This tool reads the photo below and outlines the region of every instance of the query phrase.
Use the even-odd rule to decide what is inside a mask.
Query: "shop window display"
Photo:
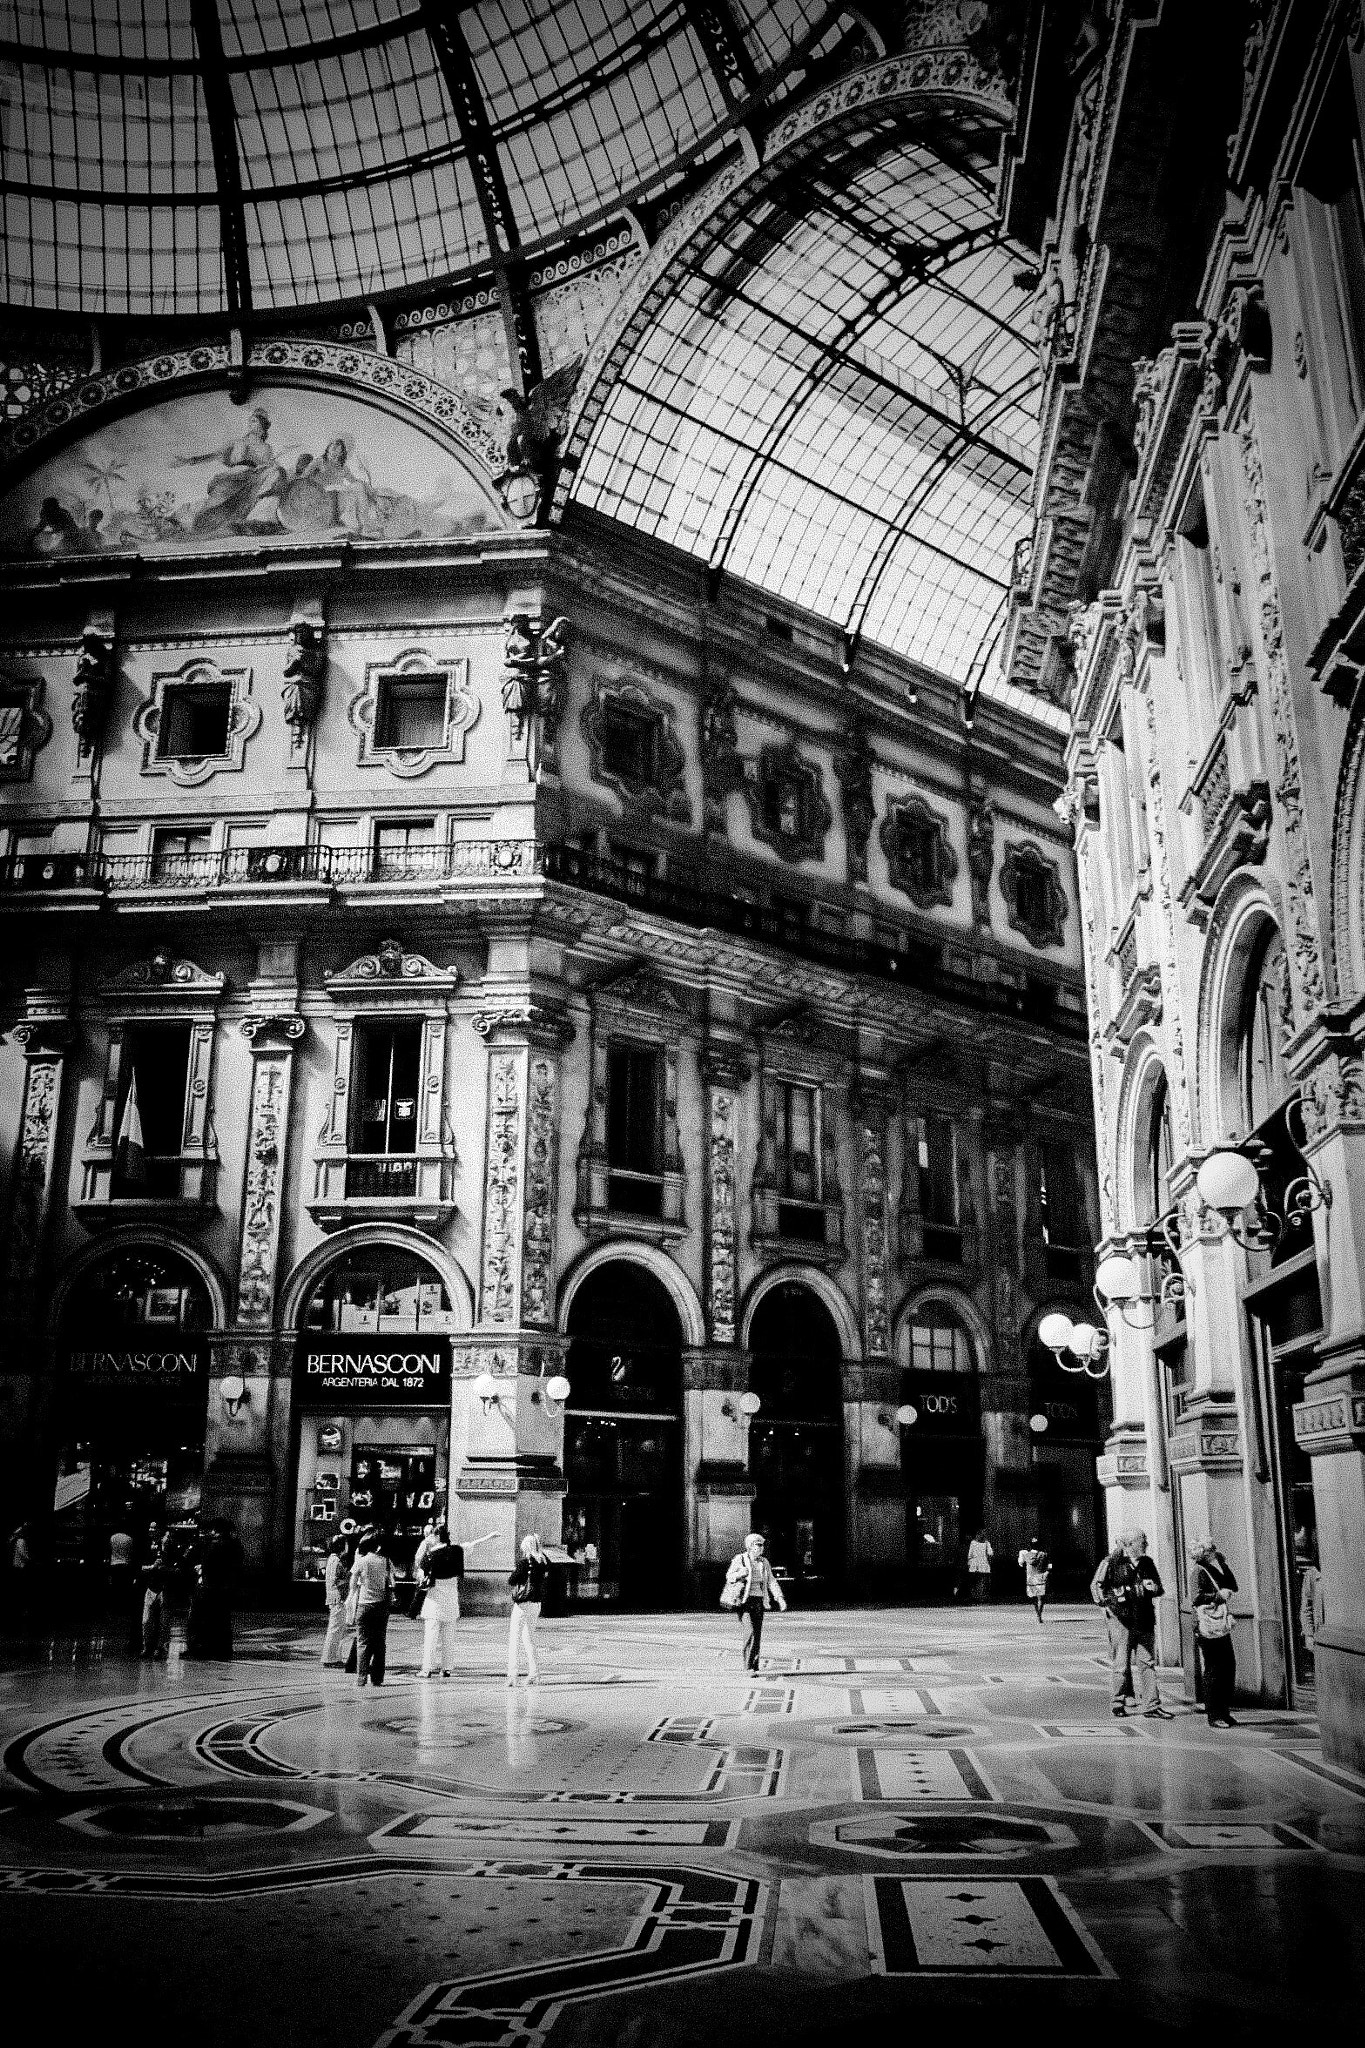
[[[323,1277],[303,1308],[295,1369],[295,1401],[298,1418],[295,1579],[322,1580],[330,1538],[373,1523],[383,1531],[396,1572],[405,1577],[427,1522],[445,1517],[448,1497],[450,1335],[457,1321],[448,1291],[436,1271],[413,1252],[380,1243],[362,1248],[339,1260]]]

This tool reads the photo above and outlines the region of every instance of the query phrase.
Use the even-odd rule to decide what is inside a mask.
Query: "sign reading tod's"
[[[326,1333],[300,1339],[296,1361],[296,1386],[300,1402],[330,1406],[338,1397],[352,1402],[430,1406],[441,1404],[450,1397],[451,1349],[448,1338],[435,1336],[340,1338]]]

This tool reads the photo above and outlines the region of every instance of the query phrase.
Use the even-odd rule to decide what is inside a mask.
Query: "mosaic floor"
[[[7,2003],[60,1999],[71,2032],[136,2014],[170,2038],[222,2044],[257,2038],[298,2048],[516,2047],[850,2040],[953,2015],[954,2039],[1014,2040],[1025,2020],[1048,2020],[1053,2038],[1100,2040],[1140,2022],[1151,2037],[1232,2021],[1239,2033],[1345,2022],[1355,2038],[1365,1987],[1365,1782],[1324,1762],[1310,1718],[1246,1711],[1235,1732],[1210,1731],[1166,1674],[1170,1722],[1112,1721],[1098,1612],[1062,1607],[1039,1629],[1029,1610],[850,1612],[774,1619],[757,1680],[740,1670],[735,1623],[725,1615],[544,1622],[541,1685],[506,1692],[501,1622],[461,1623],[462,1669],[448,1682],[419,1680],[417,1626],[396,1620],[382,1692],[317,1667],[320,1628],[301,1621],[247,1624],[234,1664],[139,1667],[86,1642],[56,1642],[0,1668],[0,1948],[8,1954]]]

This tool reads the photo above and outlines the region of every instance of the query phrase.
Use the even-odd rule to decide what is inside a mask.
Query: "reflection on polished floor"
[[[1324,1762],[1311,1718],[1247,1710],[1235,1732],[1210,1731],[1167,1673],[1168,1723],[1110,1719],[1101,1620],[1095,1609],[1058,1608],[1040,1630],[1027,1610],[860,1612],[773,1618],[759,1677],[741,1672],[734,1624],[719,1614],[546,1623],[539,1688],[505,1691],[500,1622],[461,1623],[462,1670],[446,1683],[418,1679],[416,1625],[392,1624],[390,1682],[373,1692],[317,1667],[318,1627],[279,1619],[245,1624],[234,1664],[141,1667],[69,1640],[9,1658],[0,1677],[0,1922],[12,2010],[60,2000],[70,2032],[137,2017],[166,2038],[225,2043],[263,2035],[294,2048],[480,2043],[511,2048],[903,2038],[932,2018],[963,2038],[1016,2039],[1024,2024],[1047,2023],[1050,2039],[1108,2039],[1140,2022],[1151,2039],[1210,2022],[1250,2033],[1358,2024],[1365,1979],[1365,1782]]]

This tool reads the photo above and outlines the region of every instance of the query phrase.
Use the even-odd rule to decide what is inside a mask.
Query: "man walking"
[[[1155,1600],[1165,1592],[1157,1568],[1146,1552],[1146,1533],[1134,1529],[1124,1534],[1117,1549],[1102,1561],[1091,1581],[1091,1599],[1105,1608],[1112,1676],[1111,1712],[1116,1719],[1125,1716],[1125,1696],[1134,1694],[1139,1717],[1173,1719],[1160,1700],[1156,1678],[1155,1631]]]

